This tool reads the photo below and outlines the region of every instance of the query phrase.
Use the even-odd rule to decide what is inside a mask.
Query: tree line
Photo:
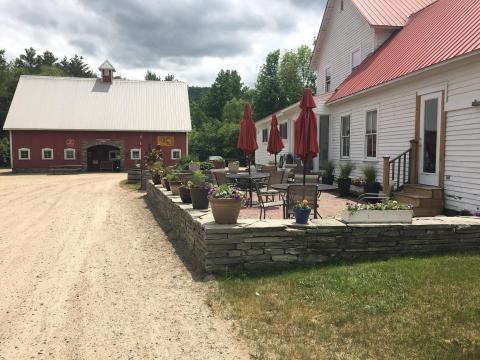
[[[309,87],[315,92],[315,76],[309,69],[309,63],[312,52],[308,46],[304,45],[297,49],[283,52],[276,50],[268,54],[264,63],[260,68],[255,85],[250,88],[246,86],[236,70],[220,70],[211,87],[189,87],[190,109],[193,129],[189,139],[189,152],[203,161],[210,155],[218,155],[228,158],[237,158],[242,155],[236,151],[236,142],[239,132],[239,122],[243,115],[244,102],[252,103],[254,120],[258,120],[296,102],[301,98],[304,87]],[[82,57],[76,54],[68,59],[65,55],[61,60],[48,50],[41,53],[32,48],[28,48],[16,58],[9,61],[5,56],[5,50],[0,50],[0,128],[2,130],[20,75],[62,76],[94,78],[96,75]],[[0,166],[9,166],[9,146],[7,133],[0,131]],[[162,77],[147,69],[145,80],[162,80]],[[163,81],[173,81],[176,77],[170,73],[163,77]]]

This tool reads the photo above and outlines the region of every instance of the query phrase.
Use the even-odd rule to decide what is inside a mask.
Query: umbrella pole
[[[275,168],[277,171],[277,154],[275,154]]]

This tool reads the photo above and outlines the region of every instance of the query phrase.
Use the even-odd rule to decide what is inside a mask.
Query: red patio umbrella
[[[275,168],[277,165],[277,155],[284,147],[284,146],[278,127],[278,123],[277,118],[275,114],[273,114],[271,122],[271,128],[268,143],[267,150],[270,154],[274,154],[275,156]]]
[[[295,152],[298,157],[302,159],[304,163],[303,178],[303,182],[305,185],[306,163],[317,156],[319,152],[319,145],[317,139],[318,134],[317,129],[317,121],[312,109],[316,107],[312,94],[310,89],[306,88],[300,103],[301,112],[295,123]]]
[[[248,157],[248,163],[249,175],[250,173],[250,160],[251,154],[253,154],[258,147],[256,139],[257,135],[255,125],[252,119],[252,112],[251,107],[249,103],[245,103],[244,108],[244,115],[242,121],[241,119],[239,137],[237,143],[237,148],[243,151]]]

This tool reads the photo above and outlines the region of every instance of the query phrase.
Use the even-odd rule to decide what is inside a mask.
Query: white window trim
[[[323,91],[327,92],[327,69],[330,69],[330,88],[328,92],[332,91],[332,65],[328,64],[329,65],[325,65],[325,67],[323,70]]]
[[[21,160],[30,160],[31,158],[31,150],[28,148],[19,148],[18,151],[18,159]],[[28,158],[22,158],[21,156],[21,152],[23,151],[28,151]]]
[[[42,148],[41,150],[42,160],[53,160],[54,158],[54,152],[52,148]],[[44,155],[45,150],[46,151],[51,151],[52,157],[50,158],[46,158]]]
[[[76,160],[76,149],[72,148],[65,148],[64,151],[64,160],[70,161],[75,160]],[[67,158],[66,154],[67,152],[68,151],[73,151],[73,156],[74,154],[73,158]]]
[[[362,56],[361,47],[360,47],[353,49],[351,52],[350,57],[351,71],[352,71],[358,66],[362,63]],[[354,67],[353,64],[353,55],[358,51],[360,54],[360,61],[358,65]]]
[[[182,154],[181,149],[172,149],[171,152],[171,159],[174,160],[179,160],[181,158]],[[178,158],[174,157],[174,152],[175,152],[178,151],[179,153],[179,154]]]
[[[364,144],[363,149],[364,147],[363,161],[367,162],[370,161],[377,161],[378,159],[378,154],[379,132],[379,120],[380,116],[379,105],[372,107],[364,109],[363,130],[363,140]],[[366,130],[366,125],[367,113],[373,111],[377,111],[377,119],[376,140],[376,157],[367,157]]]
[[[340,115],[340,142],[339,146],[340,150],[340,160],[349,160],[351,157],[352,129],[352,114],[350,111],[349,113],[345,113]],[[342,118],[349,116],[350,118],[350,122],[349,145],[349,156],[343,156],[342,141]]]
[[[130,150],[130,159],[133,160],[141,160],[141,149],[137,148],[134,148]],[[139,153],[139,157],[137,158],[133,156],[134,151]]]

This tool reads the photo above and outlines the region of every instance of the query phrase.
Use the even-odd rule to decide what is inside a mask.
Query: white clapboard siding
[[[376,165],[379,172],[379,180],[382,180],[383,156],[388,155],[394,158],[409,148],[409,141],[414,138],[416,99],[416,94],[430,88],[434,91],[447,90],[447,132],[445,174],[446,205],[447,209],[475,211],[480,205],[480,108],[471,106],[473,100],[480,99],[480,62],[476,57],[447,65],[363,94],[341,102],[330,105],[331,117],[330,145],[329,152],[331,159],[339,164],[340,146],[340,116],[351,113],[351,159],[357,166],[353,176],[361,176],[361,169],[367,165]],[[378,108],[378,131],[377,162],[364,161],[364,143],[365,111],[372,108]]]
[[[331,67],[331,90],[336,89],[348,76],[351,72],[351,53],[360,47],[363,61],[374,49],[375,37],[374,31],[360,13],[356,6],[349,0],[344,0],[344,10],[340,11],[340,1],[335,1],[332,17],[327,25],[325,37],[320,49],[320,54],[319,65],[317,69],[317,93],[324,93],[324,77],[326,65]]]

